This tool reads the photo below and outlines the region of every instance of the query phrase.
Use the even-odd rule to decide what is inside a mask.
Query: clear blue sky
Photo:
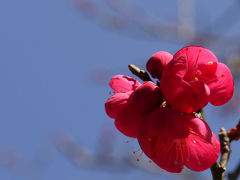
[[[129,139],[117,132],[111,119],[106,116],[104,109],[104,103],[108,97],[111,90],[108,86],[108,82],[114,74],[125,74],[130,75],[127,68],[128,64],[142,65],[154,53],[160,50],[164,50],[173,53],[184,46],[184,43],[176,43],[152,39],[143,34],[146,38],[132,37],[105,29],[83,17],[68,0],[43,0],[39,1],[27,0],[0,0],[0,7],[0,140],[0,179],[9,180],[67,180],[87,179],[85,180],[106,179],[161,179],[162,176],[155,175],[129,165],[129,171],[117,172],[99,166],[92,168],[82,168],[75,165],[54,147],[52,139],[58,134],[65,133],[72,137],[78,144],[94,154],[99,153],[99,140],[103,127],[108,127],[116,136],[113,156],[120,159],[116,160],[121,163],[124,156],[133,156],[131,152],[139,148],[136,142],[126,144],[125,141]],[[204,0],[196,3],[196,19],[197,27],[203,28],[234,1],[223,2]],[[159,19],[173,24],[177,24],[177,1],[165,4],[155,0],[150,5],[149,1],[143,0],[140,5]],[[220,127],[225,126],[227,129],[235,125],[239,117],[239,113],[235,112],[226,114],[222,113],[222,108],[213,107],[209,105],[205,112],[212,130],[216,133]],[[240,158],[237,154],[240,146],[233,142],[233,151],[230,161],[229,169],[234,168]],[[96,70],[106,70],[102,81],[96,83],[93,77],[99,75]],[[235,34],[238,30],[237,25],[224,33]],[[203,173],[209,174],[209,170]]]

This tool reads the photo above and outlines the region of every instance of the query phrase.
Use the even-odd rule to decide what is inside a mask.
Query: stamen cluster
[[[105,109],[108,116],[114,119],[116,128],[125,135],[137,139],[142,150],[148,157],[160,167],[170,172],[181,172],[184,166],[194,171],[202,171],[207,169],[215,163],[219,155],[220,149],[219,141],[206,122],[195,115],[201,109],[206,106],[209,102],[217,106],[224,104],[230,100],[233,94],[234,82],[230,71],[224,63],[219,63],[215,55],[209,50],[202,47],[194,46],[188,46],[177,52],[174,56],[167,52],[161,51],[153,55],[148,61],[146,66],[153,78],[156,78],[161,82],[156,84],[152,82],[148,81],[141,83],[131,77],[123,75],[118,75],[113,77],[110,82],[110,86],[114,91],[114,95],[109,98],[105,104]]]

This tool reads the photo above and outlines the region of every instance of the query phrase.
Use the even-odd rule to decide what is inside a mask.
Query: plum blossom
[[[109,84],[113,91],[113,95],[109,98],[105,104],[105,108],[107,115],[115,120],[115,125],[118,130],[125,135],[137,139],[142,150],[148,157],[160,167],[170,172],[179,173],[185,166],[194,171],[202,171],[208,169],[216,162],[220,152],[220,144],[216,136],[205,121],[198,117],[194,114],[209,103],[218,106],[226,103],[232,98],[234,87],[234,82],[230,71],[225,64],[218,62],[217,58],[210,50],[197,46],[188,46],[177,52],[174,56],[167,52],[161,51],[154,54],[148,61],[146,66],[153,78],[158,78],[161,82],[154,83],[149,81],[141,83],[131,77],[123,75],[118,75],[113,77]]]
[[[210,129],[206,122],[198,118],[193,115],[183,115],[170,108],[163,108],[159,107],[150,113],[141,124],[139,128],[138,141],[143,152],[160,167],[168,171],[177,173],[181,172],[184,167],[184,165],[190,169],[194,171],[201,171],[205,170],[209,168],[216,162],[220,152],[220,144],[216,136]]]
[[[143,119],[145,114],[151,111],[156,106],[161,103],[162,99],[162,95],[159,87],[151,82],[144,82],[142,86],[138,81],[128,76],[122,75],[117,75],[112,78],[109,84],[114,91],[114,95],[109,98],[105,104],[105,110],[109,117],[115,119],[115,125],[118,130],[127,136],[135,138],[137,137],[139,124]]]
[[[234,88],[234,82],[230,71],[227,66],[222,63],[219,63],[215,55],[209,50],[202,47],[194,46],[189,46],[182,49],[176,53],[171,61],[167,65],[164,69],[162,76],[160,80],[160,86],[165,100],[176,109],[181,112],[190,113],[195,112],[207,105],[209,102],[214,105],[218,106],[227,103],[231,98],[233,94]]]

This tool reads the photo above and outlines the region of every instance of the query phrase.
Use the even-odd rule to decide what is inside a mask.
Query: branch
[[[130,71],[135,75],[139,77],[141,80],[146,81],[153,81],[150,77],[148,73],[145,71],[143,70],[139,70],[141,69],[132,64],[129,64],[128,66]]]
[[[211,171],[213,179],[214,180],[223,180],[223,175],[222,175],[225,171],[226,170],[222,168],[218,162],[217,162],[211,167]]]
[[[240,123],[239,121],[238,125],[227,132],[224,128],[221,128],[219,134],[220,141],[221,147],[221,154],[220,163],[216,162],[211,168],[211,169],[213,180],[223,180],[230,155],[231,153],[230,144],[232,140],[236,140],[239,139]]]
[[[237,140],[239,140],[240,138],[240,120],[238,124],[238,125],[234,127],[228,131],[228,135],[230,139],[230,141]],[[240,161],[236,169],[232,172],[228,174],[228,179],[231,180],[237,180],[237,179],[240,174]]]
[[[213,180],[223,180],[223,179],[225,175],[226,168],[227,166],[228,160],[230,156],[231,151],[230,146],[230,139],[227,132],[224,128],[221,128],[219,134],[220,141],[221,147],[221,154],[220,163],[216,162],[211,168],[212,176],[213,176]]]
[[[230,141],[237,140],[239,140],[240,138],[240,120],[237,125],[228,131],[228,136],[230,139]]]

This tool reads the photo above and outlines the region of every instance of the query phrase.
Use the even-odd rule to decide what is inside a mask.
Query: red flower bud
[[[152,77],[154,78],[158,78],[160,81],[162,74],[162,73],[166,65],[172,60],[173,56],[173,55],[167,52],[163,51],[158,51],[160,52],[155,53],[148,61],[146,66],[148,71],[149,71]]]

